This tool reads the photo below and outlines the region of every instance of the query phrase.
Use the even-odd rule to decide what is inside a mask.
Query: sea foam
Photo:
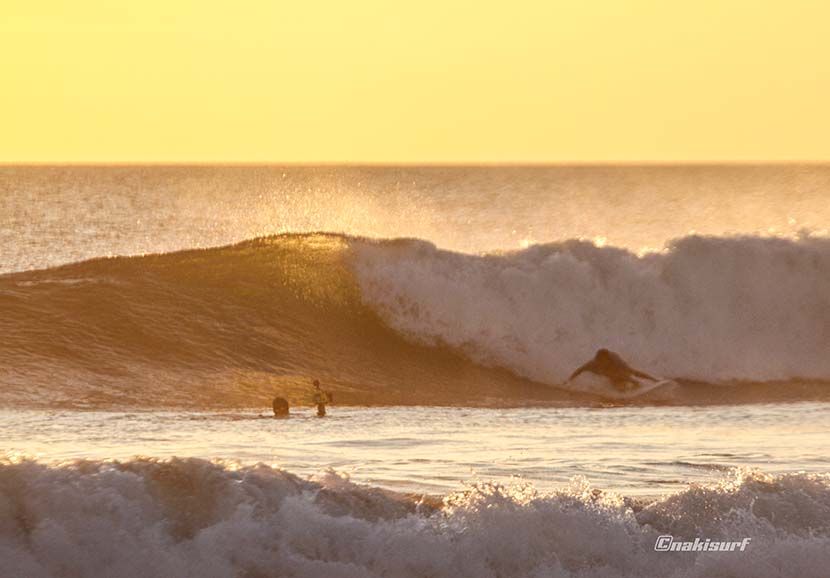
[[[830,561],[830,477],[798,474],[775,476],[739,470],[712,486],[695,487],[643,504],[592,488],[585,479],[575,478],[569,486],[544,495],[525,483],[511,486],[479,482],[441,500],[406,496],[355,484],[332,472],[307,480],[265,465],[243,467],[194,459],[71,462],[50,465],[18,458],[0,462],[0,556],[3,576],[80,578],[90,576],[181,578],[270,577],[309,577],[368,578],[384,576],[449,578],[602,577],[702,577],[721,576],[763,578],[777,576],[824,577]],[[746,552],[654,552],[655,539],[668,533],[679,539],[752,540]]]

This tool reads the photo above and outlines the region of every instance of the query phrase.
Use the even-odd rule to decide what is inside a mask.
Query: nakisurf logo
[[[697,538],[693,541],[675,541],[672,535],[660,535],[655,542],[654,550],[660,552],[690,552],[713,552],[717,551],[722,552],[730,552],[739,551],[743,552],[751,541],[751,538],[745,538],[741,541],[713,541],[709,539],[701,540]]]

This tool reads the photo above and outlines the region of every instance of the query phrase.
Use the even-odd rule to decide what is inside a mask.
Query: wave
[[[0,275],[0,383],[0,403],[20,405],[123,406],[261,406],[276,393],[297,401],[304,398],[310,376],[327,381],[341,403],[489,405],[585,401],[585,395],[556,386],[599,347],[615,349],[636,367],[681,381],[682,390],[656,402],[711,402],[827,398],[830,363],[830,240],[806,236],[793,240],[753,237],[722,238],[691,236],[673,242],[662,252],[642,255],[581,241],[541,245],[506,254],[472,255],[445,251],[418,239],[374,240],[331,234],[303,234],[260,238],[225,247],[152,255],[98,259],[49,269]]]
[[[696,486],[656,500],[640,501],[592,488],[585,479],[575,478],[567,488],[543,494],[526,484],[504,485],[480,482],[443,498],[405,495],[356,484],[333,472],[304,480],[288,472],[263,465],[247,466],[193,459],[69,462],[49,465],[19,458],[0,460],[0,550],[4,575],[36,578],[98,576],[297,577],[503,577],[551,576],[574,577],[749,577],[798,576],[802,578],[825,576],[830,559],[830,476],[799,474],[774,476],[755,471],[735,471],[711,486]],[[678,540],[751,541],[745,552],[654,552],[655,540],[663,534]]]

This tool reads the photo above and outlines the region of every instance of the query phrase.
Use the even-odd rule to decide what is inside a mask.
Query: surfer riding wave
[[[656,382],[658,379],[644,372],[632,368],[622,359],[620,355],[607,349],[603,348],[598,350],[593,359],[587,362],[575,370],[568,379],[568,383],[584,372],[590,372],[607,378],[617,390],[624,392],[639,386],[639,383],[633,378],[638,377]]]

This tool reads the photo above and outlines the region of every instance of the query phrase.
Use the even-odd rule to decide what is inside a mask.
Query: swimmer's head
[[[318,388],[320,387],[320,383],[319,380],[315,379],[313,382],[314,387]]]
[[[596,358],[599,360],[606,360],[610,358],[610,351],[607,349],[603,348],[598,350],[596,354]]]

